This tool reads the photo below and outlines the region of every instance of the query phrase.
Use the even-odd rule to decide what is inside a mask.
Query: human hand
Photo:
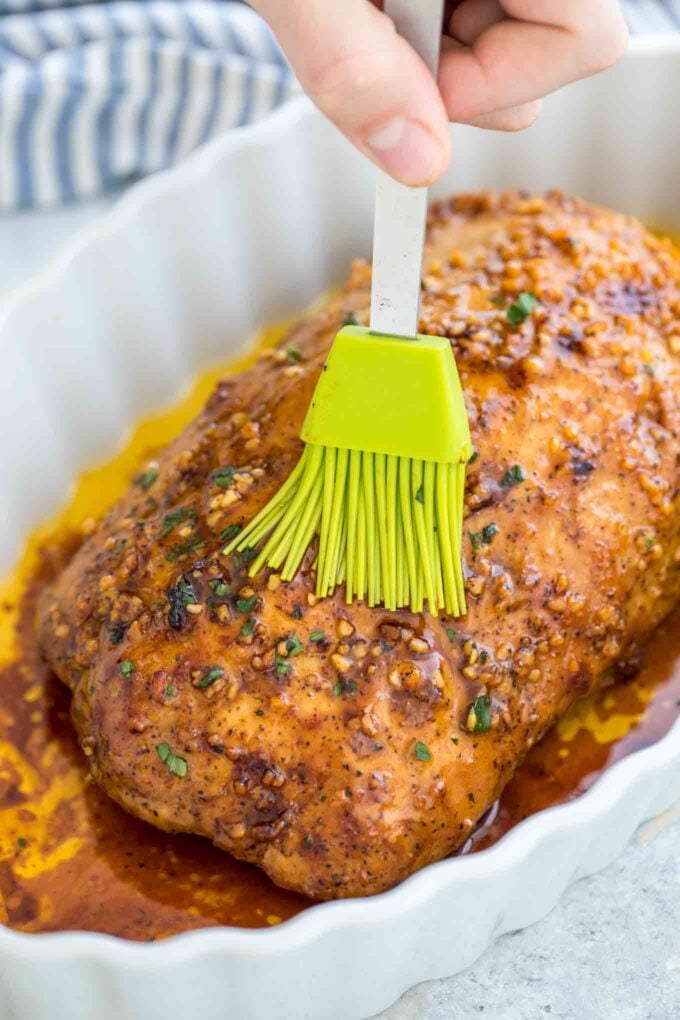
[[[447,120],[512,132],[529,126],[539,115],[542,97],[563,85],[603,70],[621,58],[627,46],[627,29],[617,0],[464,0],[447,4],[438,84],[413,49],[395,31],[391,20],[369,0],[251,0],[251,4],[269,22],[305,90],[319,107],[359,149],[395,178],[411,186],[428,185],[444,173],[450,157]]]

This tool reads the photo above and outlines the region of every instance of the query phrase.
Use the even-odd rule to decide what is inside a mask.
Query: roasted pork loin
[[[38,627],[45,656],[73,693],[73,721],[96,781],[125,809],[163,830],[199,833],[237,857],[258,864],[276,883],[322,899],[376,893],[459,848],[527,752],[578,696],[635,668],[656,625],[680,599],[679,441],[680,429],[680,253],[634,220],[555,193],[540,197],[511,193],[464,196],[438,204],[430,212],[422,298],[421,331],[450,337],[464,385],[476,452],[468,470],[463,546],[469,611],[461,620],[345,604],[342,589],[332,599],[316,600],[313,548],[293,584],[267,570],[248,578],[248,555],[223,556],[225,541],[277,491],[300,455],[299,428],[329,345],[343,322],[368,320],[370,268],[358,261],[346,286],[295,328],[277,350],[264,352],[252,370],[221,382],[198,418],[145,469],[88,538],[42,602]]]

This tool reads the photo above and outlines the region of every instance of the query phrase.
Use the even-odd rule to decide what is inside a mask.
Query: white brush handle
[[[382,171],[378,171],[376,185],[370,330],[376,333],[414,338],[418,325],[423,248],[427,207],[427,188],[407,188]],[[397,30],[413,47],[435,77],[438,71],[444,0],[385,0],[384,10],[393,20]]]

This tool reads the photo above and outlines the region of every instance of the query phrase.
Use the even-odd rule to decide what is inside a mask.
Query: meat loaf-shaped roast
[[[680,432],[680,254],[634,220],[555,193],[542,198],[513,193],[464,196],[435,206],[429,216],[420,331],[451,337],[466,396],[476,454],[468,470],[463,555],[470,612],[462,620],[344,604],[343,590],[327,601],[314,598],[313,549],[292,584],[268,570],[248,579],[248,555],[223,556],[224,542],[278,490],[302,451],[298,433],[328,347],[343,322],[368,319],[370,268],[357,262],[345,287],[247,372],[220,383],[201,414],[139,477],[86,541],[44,599],[38,624],[44,654],[73,693],[73,720],[95,779],[123,808],[163,830],[199,833],[237,857],[258,864],[276,883],[321,899],[375,893],[460,847],[530,748],[578,696],[634,668],[653,629],[680,599],[679,438]]]

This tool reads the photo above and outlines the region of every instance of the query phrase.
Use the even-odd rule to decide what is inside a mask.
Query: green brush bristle
[[[433,615],[441,610],[456,616],[466,612],[461,557],[465,466],[472,452],[463,396],[448,340],[424,336],[413,340],[376,336],[358,327],[347,327],[338,334],[320,379],[302,431],[305,446],[298,464],[277,494],[226,548],[225,553],[262,545],[248,572],[253,576],[266,565],[280,572],[284,581],[292,581],[314,536],[319,536],[316,563],[316,596],[327,597],[344,582],[347,604],[357,598],[392,610],[408,606],[415,612],[422,611],[426,601]]]
[[[344,579],[347,603],[364,598],[370,606],[381,604],[392,610],[405,606],[420,613],[426,600],[431,614],[444,610],[455,617],[465,612],[464,582],[460,555],[462,530],[465,465],[417,461],[404,457],[307,445],[296,469],[280,492],[225,549],[226,553],[264,542],[248,573],[254,575],[266,565],[280,571],[283,581],[293,580],[314,534],[320,535],[316,565],[316,596],[329,596]]]

